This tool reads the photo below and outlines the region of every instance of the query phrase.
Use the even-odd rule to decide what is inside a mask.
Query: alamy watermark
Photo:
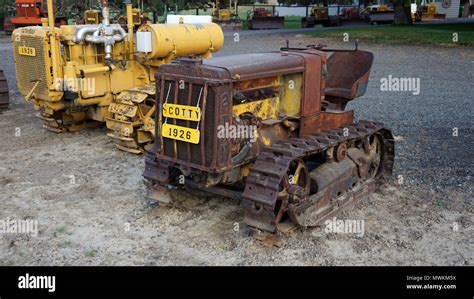
[[[92,94],[94,94],[96,85],[95,78],[68,78],[66,77],[61,79],[57,79],[55,84],[56,90],[64,92],[76,92],[74,93],[82,92],[86,92]]]
[[[380,84],[381,82],[380,89],[382,91],[405,92],[412,92],[413,95],[420,95],[420,78],[401,78],[393,77],[392,75],[388,75],[388,77],[384,77],[380,79]]]
[[[44,289],[48,290],[49,293],[55,292],[56,288],[55,285],[56,279],[55,281],[55,276],[41,276],[31,275],[28,273],[24,274],[26,275],[19,276],[18,281],[18,288],[21,289]]]
[[[0,219],[0,234],[28,234],[37,237],[38,235],[38,221],[31,219],[13,219],[7,218],[5,219]]]
[[[354,234],[359,237],[363,237],[365,233],[365,220],[346,220],[338,219],[335,217],[332,219],[324,221],[325,229],[326,233],[349,234]]]
[[[257,139],[257,126],[253,125],[236,125],[230,124],[226,122],[224,125],[219,125],[217,129],[217,137],[220,139],[246,139],[254,143]]]

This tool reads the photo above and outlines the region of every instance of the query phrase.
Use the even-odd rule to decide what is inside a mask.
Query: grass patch
[[[58,228],[57,228],[56,232],[62,234],[66,233],[66,226],[62,226]]]
[[[301,25],[301,21],[302,17],[296,16],[285,16],[284,28],[287,29],[291,29],[302,28]]]
[[[94,258],[96,256],[97,252],[96,250],[88,250],[85,252],[85,256],[89,258]]]
[[[392,44],[406,44],[429,45],[474,45],[474,23],[466,23],[464,24],[435,24],[431,25],[425,24],[419,24],[411,26],[407,25],[388,25],[382,26],[378,25],[354,28],[341,28],[315,31],[307,34],[315,37],[328,38],[339,38],[342,40],[344,33],[348,33],[351,40],[360,39],[358,40],[375,43]],[[458,33],[458,42],[453,42],[453,33]]]
[[[293,16],[285,16],[283,29],[291,29],[302,28],[301,25],[301,18],[303,17]],[[248,24],[248,20],[246,19],[242,19],[243,23],[243,25],[242,29],[245,30],[249,30]]]
[[[73,245],[74,244],[70,241],[65,241],[59,245],[61,246],[59,247],[64,248],[71,248]]]

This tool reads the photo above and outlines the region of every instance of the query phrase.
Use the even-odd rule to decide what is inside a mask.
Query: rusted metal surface
[[[0,113],[4,111],[8,110],[9,104],[9,90],[6,78],[4,74],[3,70],[0,70]]]
[[[160,72],[156,73],[157,83],[157,89],[162,91],[157,95],[157,132],[161,132],[161,128],[164,123],[185,127],[199,128],[201,136],[199,144],[190,144],[170,139],[163,138],[160,133],[156,136],[162,146],[158,153],[158,157],[165,161],[179,163],[183,166],[210,172],[220,171],[232,167],[231,156],[231,150],[226,141],[218,141],[216,128],[232,122],[232,101],[229,76],[225,69],[209,67],[197,64],[184,64],[177,67],[173,67],[164,65],[160,67]],[[164,103],[194,106],[200,108],[202,112],[201,121],[195,122],[191,125],[189,121],[163,117],[162,112]],[[183,78],[183,74],[188,74],[183,88],[179,88],[179,83]]]
[[[347,102],[365,94],[374,57],[372,53],[364,51],[355,51],[351,52],[337,52],[331,55],[327,62],[328,77],[326,82],[325,97],[326,101],[335,104],[338,109],[343,110]],[[338,107],[337,105],[344,105]]]
[[[250,30],[267,29],[279,29],[283,28],[285,19],[286,18],[275,15],[275,11],[271,11],[267,9],[263,8],[256,8],[248,17],[248,26]]]
[[[314,114],[321,110],[321,101],[324,94],[325,84],[324,74],[322,72],[324,63],[325,65],[327,58],[326,53],[312,49],[302,51],[290,52],[290,55],[301,56],[305,61],[306,67],[304,77],[304,85],[308,88],[304,88],[302,101],[302,105],[301,117],[304,118]]]
[[[213,20],[213,22],[218,24],[224,32],[231,32],[240,31],[243,27],[243,22],[240,20],[233,20],[225,21]]]
[[[280,29],[284,27],[284,17],[274,16],[265,17],[259,16],[254,16],[251,20],[250,18],[248,25],[250,30],[269,29]]]
[[[239,80],[248,80],[294,73],[303,72],[305,69],[305,62],[302,57],[295,55],[290,55],[286,53],[276,52],[269,52],[265,53],[258,53],[234,55],[225,57],[221,57],[203,60],[203,67],[212,68],[210,67],[221,68],[227,70],[227,78]]]
[[[341,143],[363,141],[371,136],[376,136],[382,139],[381,156],[376,173],[377,177],[391,173],[393,168],[394,154],[394,140],[391,132],[380,123],[364,121],[359,122],[345,127],[348,133],[344,135],[344,128],[333,129],[322,133],[281,141],[264,150],[259,156],[251,168],[242,197],[242,203],[245,212],[244,221],[249,225],[266,231],[275,232],[278,224],[275,210],[279,192],[281,192],[281,184],[288,172],[290,163],[296,159],[302,159],[318,153],[324,153],[336,147]],[[373,189],[370,181],[364,181],[362,177],[356,186],[362,185],[361,189],[350,190],[347,184],[352,181],[338,173],[339,180],[327,185],[327,190],[320,190],[313,196],[300,196],[306,193],[300,188],[288,189],[288,213],[294,222],[303,226],[311,226],[320,224],[329,215],[333,215],[339,211],[338,197],[343,194],[337,194],[337,190],[348,190],[346,197],[342,201],[346,206],[354,203]],[[317,209],[318,213],[310,212],[305,212],[307,208]],[[346,184],[345,188],[341,188],[341,184]]]
[[[157,86],[156,135],[154,148],[147,153],[144,176],[150,187],[179,187],[178,178],[182,174],[186,177],[185,186],[232,198],[241,198],[244,211],[244,221],[251,227],[276,233],[278,224],[288,216],[298,226],[314,226],[364,198],[374,190],[374,180],[392,172],[394,159],[394,140],[391,132],[380,123],[367,121],[354,122],[353,111],[343,111],[344,106],[332,99],[350,100],[363,94],[362,85],[367,84],[373,57],[361,51],[348,51],[354,56],[344,54],[334,57],[329,71],[339,74],[344,78],[328,78],[330,85],[326,85],[326,75],[323,70],[327,55],[318,48],[301,50],[240,55],[209,60],[162,65],[156,74]],[[292,103],[299,104],[296,114],[289,117],[280,112],[264,113],[263,102],[281,96],[283,77],[289,74],[298,74],[302,80],[301,91]],[[217,130],[221,125],[242,123],[246,125],[258,125],[259,140],[246,149],[241,141],[217,137]],[[160,136],[161,129],[164,124],[200,129],[200,143],[194,144]],[[200,122],[162,116],[162,109],[165,104],[185,105],[199,108],[202,114]],[[355,74],[342,75],[342,62]],[[350,64],[346,57],[361,59]],[[275,99],[272,105],[279,105]]]
[[[233,123],[233,93],[242,90],[249,92],[254,88],[261,88],[265,86],[279,90],[277,75],[304,71],[305,61],[300,55],[291,56],[283,53],[272,52],[263,54],[237,55],[223,58],[215,58],[194,63],[187,62],[179,64],[162,65],[156,74],[157,82],[157,89],[162,91],[157,99],[158,107],[157,114],[158,123],[157,132],[161,132],[161,124],[165,121],[170,121],[171,124],[189,127],[189,123],[173,119],[164,119],[161,114],[164,103],[197,106],[197,95],[194,91],[203,86],[208,86],[207,94],[200,103],[203,114],[199,126],[202,136],[200,146],[180,143],[162,138],[158,135],[159,143],[163,145],[158,155],[160,159],[170,162],[177,163],[186,167],[212,172],[216,171],[221,172],[232,168],[232,140],[226,139],[217,139],[217,127]],[[182,80],[186,83],[182,90],[176,89],[176,84]],[[258,99],[250,94],[245,95],[253,100]],[[168,91],[171,96],[167,99]],[[207,109],[203,106],[207,102]],[[252,151],[258,147],[252,147]]]
[[[274,77],[269,77],[256,79],[252,80],[245,80],[236,82],[233,86],[233,87],[236,91],[245,90],[250,90],[258,88],[262,88],[264,86],[272,87],[273,86],[277,86],[279,83],[278,76],[272,76]]]
[[[300,137],[310,134],[320,132],[334,128],[338,128],[348,124],[352,124],[354,120],[353,111],[322,111],[306,117],[301,118]]]

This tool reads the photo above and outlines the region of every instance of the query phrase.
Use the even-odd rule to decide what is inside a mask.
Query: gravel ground
[[[472,116],[474,52],[473,48],[366,45],[359,46],[375,53],[375,61],[366,95],[350,104],[349,108],[355,109],[357,118],[381,121],[393,130],[397,140],[394,178],[354,209],[338,216],[339,219],[365,220],[365,233],[361,238],[355,235],[325,233],[323,228],[284,230],[281,234],[283,245],[278,248],[252,238],[242,221],[243,214],[237,201],[219,197],[199,198],[178,190],[164,196],[173,196],[174,204],[170,207],[158,207],[146,200],[141,175],[144,166],[142,158],[115,150],[112,141],[106,137],[104,128],[68,134],[56,134],[43,130],[30,105],[24,102],[16,90],[11,48],[8,39],[0,34],[0,68],[6,72],[11,88],[11,110],[0,116],[0,201],[2,205],[0,219],[33,219],[39,222],[39,236],[20,234],[0,234],[0,265],[474,265],[472,168],[473,129]],[[284,45],[287,38],[296,46],[325,42],[333,47],[351,47],[333,40],[316,41],[296,33],[262,34],[242,34],[238,43],[232,35],[226,37],[225,47],[218,55],[275,50]],[[421,93],[415,96],[408,92],[382,92],[379,79],[389,77],[413,77],[421,79]],[[458,137],[453,136],[453,128],[458,128]]]

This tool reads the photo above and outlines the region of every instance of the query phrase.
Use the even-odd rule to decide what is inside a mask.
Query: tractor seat
[[[328,58],[327,63],[328,76],[326,82],[325,94],[326,98],[330,103],[332,98],[339,103],[342,100],[349,101],[361,96],[365,93],[374,57],[371,52],[363,51],[355,51],[351,52],[335,52]]]

